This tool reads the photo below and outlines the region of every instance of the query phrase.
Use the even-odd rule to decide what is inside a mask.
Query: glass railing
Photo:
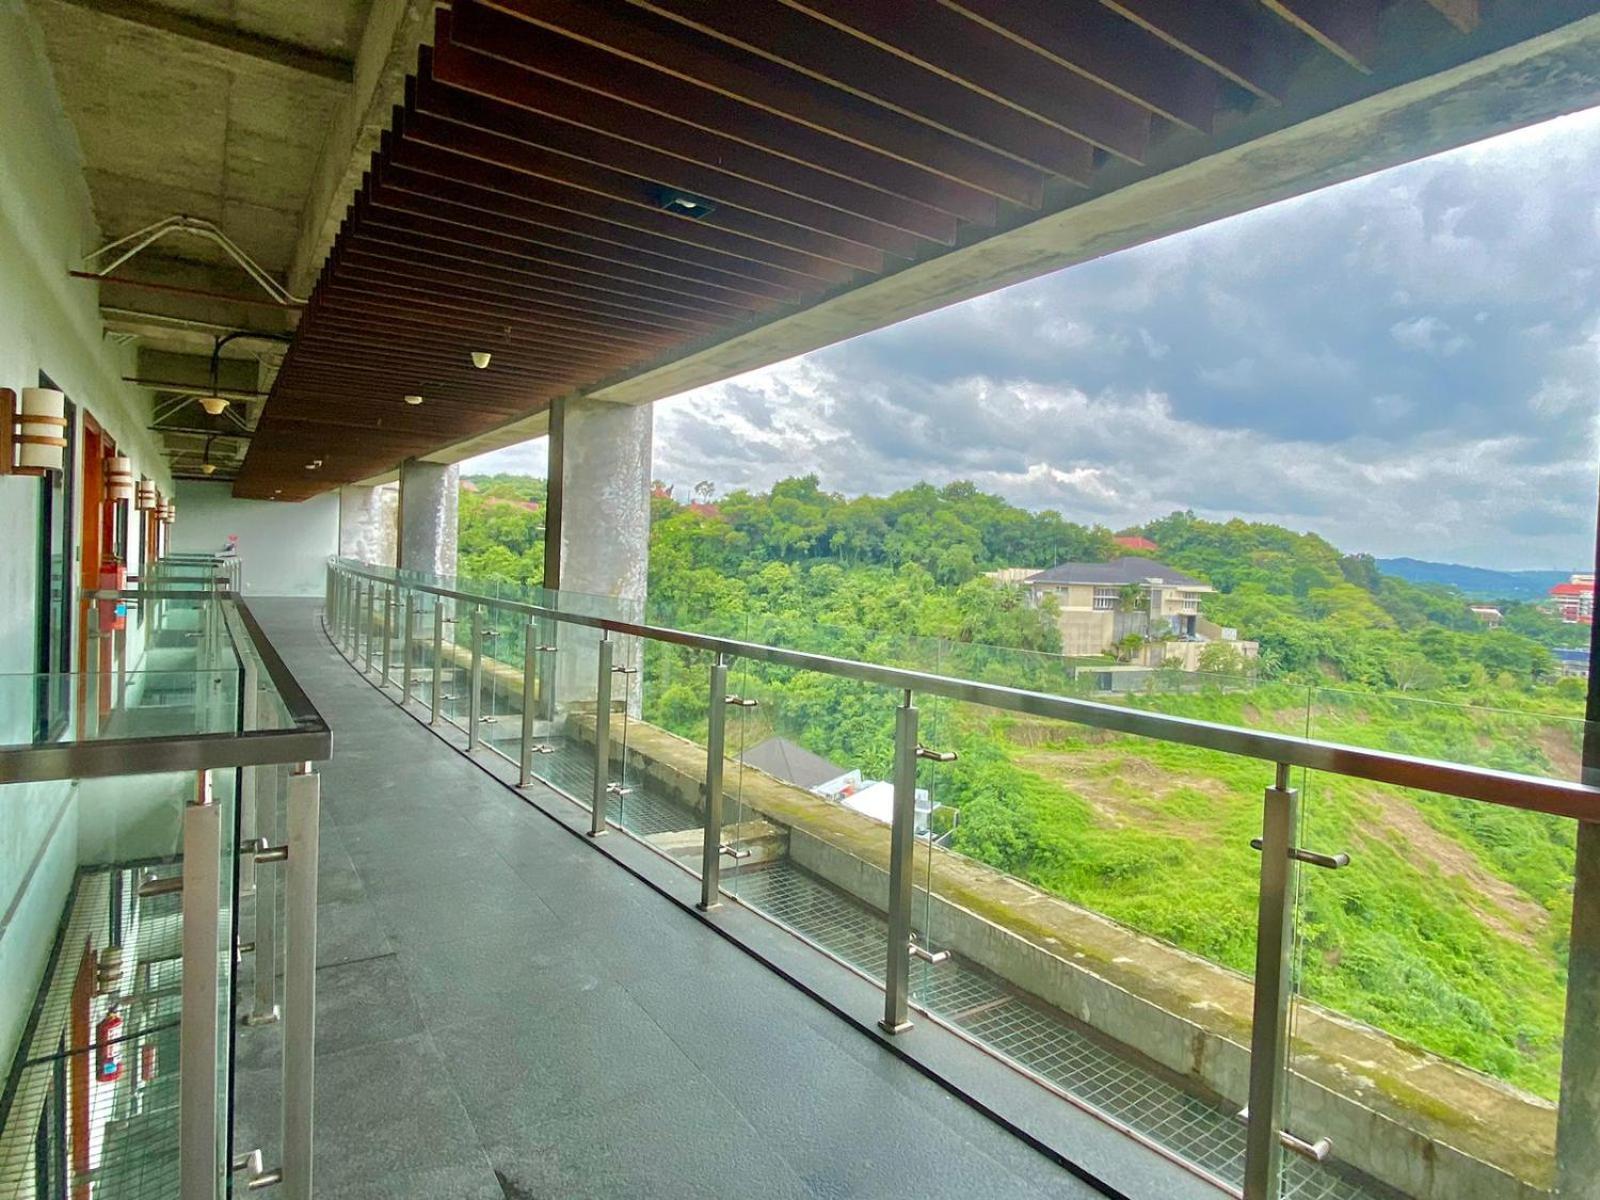
[[[1600,1084],[1600,1054],[1566,1028],[1568,965],[1600,950],[1572,945],[1571,907],[1600,900],[1577,894],[1577,819],[1600,819],[1600,791],[1578,784],[1585,725],[1575,719],[1161,670],[1120,692],[1056,656],[869,631],[734,620],[714,629],[666,610],[534,590],[507,596],[340,561],[330,565],[328,632],[359,667],[385,609],[448,610],[455,624],[420,621],[413,648],[422,678],[406,693],[375,665],[370,675],[444,734],[587,807],[591,830],[622,829],[699,878],[702,907],[732,900],[773,920],[883,987],[886,1030],[933,1018],[1216,1189],[1256,1200],[1284,1197],[1529,1200],[1583,1169],[1596,1132],[1560,1120],[1555,1099]]]
[[[205,563],[190,587],[162,563],[162,581],[82,596],[83,661],[95,669],[69,675],[0,677],[0,807],[20,815],[18,853],[33,857],[0,930],[9,996],[0,1041],[17,1047],[0,1101],[0,1195],[95,1195],[217,1197],[279,1180],[310,1196],[310,1038],[314,984],[317,778],[304,765],[328,757],[329,732],[230,585],[204,579],[215,567]],[[277,1018],[281,960],[284,1107],[283,1162],[270,1167],[232,1143],[235,1017]]]

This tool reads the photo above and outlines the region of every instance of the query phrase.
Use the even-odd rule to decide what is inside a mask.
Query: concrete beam
[[[348,84],[353,79],[353,63],[341,56],[247,31],[225,23],[175,11],[170,8],[143,0],[62,0],[67,4],[99,14],[167,33],[179,38],[198,42],[237,55],[293,71]]]
[[[1187,162],[1194,147],[1178,134],[1153,151],[1147,168],[1115,167],[1102,172],[1093,191],[1069,207],[889,275],[722,342],[589,390],[592,400],[641,405],[761,368],[991,291],[1239,213],[1600,103],[1600,16],[1591,15],[1409,82],[1371,79],[1373,93],[1325,115],[1307,117],[1291,98],[1283,107],[1264,107],[1216,134],[1217,152]],[[518,443],[544,433],[548,416],[541,412],[439,450],[428,458],[448,462]]]
[[[402,101],[405,77],[416,68],[418,47],[431,38],[434,0],[374,0],[355,60],[352,87],[330,127],[302,215],[300,231],[288,270],[288,288],[293,295],[308,295],[382,133],[389,127],[393,107]]]

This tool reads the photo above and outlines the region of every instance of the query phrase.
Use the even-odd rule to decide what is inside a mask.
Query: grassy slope
[[[1574,827],[1570,821],[1314,774],[1296,782],[1303,789],[1303,845],[1353,854],[1348,870],[1302,872],[1300,986],[1308,998],[1552,1099],[1558,1079]],[[1248,841],[1259,833],[1260,797],[1271,776],[1268,765],[1180,746],[964,713],[955,739],[973,751],[965,777],[947,780],[944,795],[964,808],[957,847],[1006,867],[1055,893],[1244,972],[1253,964],[1257,858]],[[1364,697],[1317,705],[1309,725],[1320,738],[1369,744],[1376,726],[1392,748],[1471,761],[1492,753],[1500,767],[1564,774],[1577,745],[1571,725],[1514,714],[1404,704]],[[1162,709],[1221,722],[1306,728],[1304,690],[1269,687],[1245,694],[1162,697]],[[1003,765],[979,748],[1002,746]]]

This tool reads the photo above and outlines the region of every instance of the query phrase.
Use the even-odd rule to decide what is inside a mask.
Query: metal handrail
[[[391,575],[336,558],[335,568],[369,580],[530,616],[737,657],[839,676],[898,690],[935,695],[1037,717],[1049,718],[1297,767],[1589,821],[1600,821],[1600,787],[1284,734],[1131,709],[1098,702],[678,630],[486,596]]]
[[[207,595],[236,605],[252,646],[294,723],[285,729],[183,734],[145,738],[109,738],[86,741],[0,745],[0,784],[17,783],[323,761],[330,757],[332,740],[330,728],[269,641],[247,604],[233,591],[221,590]],[[87,599],[162,599],[162,593],[149,591],[91,591],[84,594]],[[172,593],[167,599],[193,599],[196,593]]]

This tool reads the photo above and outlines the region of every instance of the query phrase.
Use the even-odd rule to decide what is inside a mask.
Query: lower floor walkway
[[[255,601],[252,610],[334,730],[334,759],[322,767],[323,823],[318,962],[316,1193],[319,1199],[514,1200],[579,1197],[846,1197],[1079,1198],[1098,1194],[733,945],[436,738],[375,691],[325,642],[313,602]],[[274,1033],[240,1030],[238,1151],[271,1146]]]

